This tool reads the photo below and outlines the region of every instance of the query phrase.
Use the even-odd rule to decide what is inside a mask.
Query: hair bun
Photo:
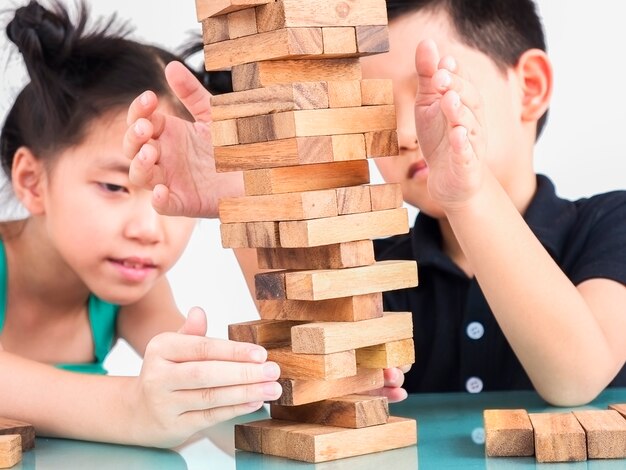
[[[69,18],[67,11],[58,4],[56,4],[58,12],[51,12],[40,5],[37,1],[31,0],[29,4],[16,10],[14,18],[8,25],[6,30],[8,38],[16,45],[23,56],[28,68],[35,62],[42,61],[49,66],[61,65],[71,52],[71,45],[75,30]]]

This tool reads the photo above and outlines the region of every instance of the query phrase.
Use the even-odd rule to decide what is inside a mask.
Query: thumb
[[[211,94],[183,64],[174,60],[168,64],[165,69],[165,74],[169,85],[176,96],[190,113],[193,117],[195,121],[204,122],[211,122]]]
[[[207,320],[205,312],[201,308],[197,307],[193,307],[189,312],[184,324],[179,330],[178,332],[184,334],[201,336],[205,336],[207,331]]]

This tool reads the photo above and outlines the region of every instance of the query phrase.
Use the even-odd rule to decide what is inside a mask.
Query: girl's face
[[[195,223],[194,219],[158,215],[151,205],[151,192],[129,184],[129,161],[122,153],[123,136],[126,130],[125,113],[119,112],[94,122],[82,144],[65,150],[55,161],[47,177],[44,201],[45,209],[44,222],[47,233],[53,245],[68,265],[95,295],[107,301],[123,305],[137,301],[151,289],[157,280],[169,270],[182,253],[191,235]]]

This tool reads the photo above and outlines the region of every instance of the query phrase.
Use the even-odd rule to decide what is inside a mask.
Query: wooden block
[[[526,456],[530,456],[534,455],[534,439],[533,428],[530,419],[526,410],[522,409],[488,409],[483,412],[485,435],[485,449],[487,457]]]
[[[355,429],[349,429],[337,427],[269,419],[235,426],[235,448],[314,463],[323,462],[410,446],[417,443],[417,426],[415,420],[391,416],[386,424]]]
[[[403,203],[403,197],[401,187],[399,183],[389,183],[387,184],[372,185],[368,186],[370,193],[372,211],[390,210],[402,207]]]
[[[273,0],[196,0],[196,12],[198,21],[201,21],[207,18],[228,13],[235,11],[254,7],[260,5],[266,4],[275,1]]]
[[[211,113],[214,121],[261,115],[278,112],[307,109],[329,108],[329,92],[326,82],[305,82],[303,83],[277,84],[265,88],[253,89],[239,92],[227,93],[211,97],[212,108]]]
[[[352,322],[382,317],[383,312],[382,293],[371,294],[312,302],[292,300],[259,300],[258,305],[261,318],[268,319],[276,319],[310,321],[323,321]]]
[[[229,39],[235,39],[241,37],[257,34],[257,27],[255,9],[253,8],[248,8],[231,13],[227,15]]]
[[[212,44],[208,44],[204,46],[205,67],[207,71],[224,69],[247,63],[279,59],[291,59],[304,58],[308,56],[323,57],[323,42],[321,28],[291,28],[267,32]]]
[[[286,299],[312,301],[366,294],[415,287],[418,283],[416,262],[407,260],[391,260],[378,262],[370,265],[336,270],[313,270],[284,272]],[[379,344],[386,341],[381,342],[372,344]]]
[[[389,42],[388,27],[371,25],[372,26],[357,26],[356,29],[357,49],[360,55],[373,54],[377,54],[389,51]]]
[[[337,200],[335,190],[322,190],[320,191],[310,191],[299,193],[290,193],[271,195],[249,196],[230,198],[224,198],[219,201],[219,216],[222,223],[277,221],[284,220],[304,220],[314,218],[337,216]]]
[[[348,107],[357,107],[362,105],[361,100],[361,88],[360,81],[354,80],[347,81],[331,81],[327,82],[328,90],[328,97],[329,107],[333,108]]]
[[[312,220],[283,222],[279,222],[280,242],[282,247],[310,247],[366,239],[385,237],[409,232],[408,215],[406,208],[397,209],[359,214],[343,215],[335,217]]]
[[[337,202],[338,206],[338,215],[343,215],[370,212],[372,209],[369,186],[363,185],[365,186],[354,186],[336,189]]]
[[[357,53],[356,34],[354,27],[327,27],[322,28],[322,32],[324,55],[331,56],[335,55],[341,57],[354,55]]]
[[[587,442],[587,454],[589,459],[626,458],[626,421],[616,410],[582,410],[572,412],[585,431]]]
[[[556,462],[583,461],[587,459],[587,448],[585,432],[573,414],[569,413],[530,413],[529,415],[534,431],[534,440],[536,460],[540,462]]]
[[[255,88],[267,87],[274,84],[285,83],[354,80],[360,80],[362,76],[361,66],[358,58],[348,58],[346,59],[304,60],[276,60],[238,65],[232,67],[232,78],[234,91],[240,91]]]
[[[343,322],[330,322],[303,324],[293,327],[291,331],[292,350],[297,353],[316,354],[323,354],[366,347],[398,340],[412,338],[413,333],[412,324],[412,316],[410,312],[386,313],[380,318],[349,323]]]
[[[246,195],[258,195],[288,193],[335,188],[365,184],[369,182],[369,166],[366,160],[349,161],[264,169],[244,171],[244,183]]]
[[[286,298],[285,273],[287,271],[279,271],[275,272],[258,273],[254,276],[255,284],[255,294],[257,300],[281,300]]]
[[[363,106],[380,105],[385,105],[394,104],[393,90],[392,81],[388,79],[368,79],[360,81],[361,91],[361,101]]]
[[[384,0],[361,0],[348,2],[340,1],[316,0],[304,2],[300,0],[280,0],[257,8],[258,26],[260,31],[264,31],[292,27],[331,26],[382,25],[387,25],[386,7]]]
[[[21,434],[21,440],[22,450],[26,451],[35,447],[35,429],[31,424],[17,420],[0,417],[0,435],[15,434]]]
[[[382,388],[384,384],[383,371],[379,369],[362,369],[358,371],[357,375],[333,380],[316,380],[282,379],[278,380],[283,389],[283,393],[276,403],[280,405],[293,406],[311,403],[348,394],[362,393]]]
[[[221,224],[220,228],[222,244],[223,248],[271,248],[280,247],[280,242],[277,222],[250,222],[246,223]]]
[[[291,111],[266,115],[241,118],[237,119],[237,126],[238,142],[244,144],[297,137],[320,136],[346,134],[363,133],[375,130],[392,129],[396,128],[395,107],[390,105],[361,107],[306,110]]]
[[[228,20],[228,15],[213,17],[202,20],[202,36],[203,44],[212,44],[230,39]]]
[[[398,138],[396,130],[379,130],[365,133],[366,151],[367,158],[372,158],[394,156],[399,155],[399,149]]]
[[[213,142],[214,148],[239,144],[238,139],[237,120],[223,120],[225,121],[213,122],[211,124],[212,144]]]
[[[307,380],[314,379],[330,380],[353,376],[357,374],[355,351],[345,351],[324,355],[296,354],[292,352],[290,347],[282,347],[280,348],[268,349],[268,360],[273,361],[280,364],[281,372],[280,378],[301,379]]]
[[[281,320],[256,320],[229,325],[228,330],[228,336],[230,340],[257,344],[264,347],[273,348],[287,346],[290,342],[290,331],[292,327],[300,324],[303,322],[297,322]]]
[[[389,408],[387,398],[380,396],[358,395],[348,395],[342,397],[329,399],[314,403],[297,406],[283,406],[272,403],[270,407],[270,413],[272,418],[276,419],[308,423],[314,423],[329,426],[335,426],[347,428],[360,428],[378,425],[386,423],[389,417]]]
[[[382,344],[357,349],[356,354],[357,366],[367,368],[388,368],[404,366],[415,363],[415,349],[413,339],[403,339],[405,340],[394,341]]]
[[[356,160],[361,159],[366,159],[365,134],[348,134],[346,135],[333,135],[332,139],[333,157],[334,161]]]
[[[375,262],[372,240],[361,240],[359,241],[308,248],[273,248],[257,249],[258,268],[263,269],[293,269],[298,270],[339,269],[351,267],[370,265]]]
[[[609,409],[614,410],[621,414],[625,419],[626,417],[626,404],[610,404],[608,407]]]
[[[22,458],[22,438],[20,434],[8,434],[4,435],[0,435],[0,468],[9,468],[15,466]]]

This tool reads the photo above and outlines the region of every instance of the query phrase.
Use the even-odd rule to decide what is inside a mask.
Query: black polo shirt
[[[499,327],[475,278],[469,279],[441,249],[442,244],[441,235],[437,221],[423,214],[419,214],[409,234],[375,241],[376,260],[413,259],[418,261],[419,287],[384,293],[385,311],[411,311],[413,315],[416,362],[406,377],[405,386],[408,392],[430,392],[532,389],[532,384]],[[617,191],[579,200],[574,202],[558,198],[552,182],[539,174],[537,191],[525,215],[525,220],[543,245],[575,285],[591,278],[608,278],[626,285],[626,191]],[[626,386],[626,368],[623,368],[610,386]]]

